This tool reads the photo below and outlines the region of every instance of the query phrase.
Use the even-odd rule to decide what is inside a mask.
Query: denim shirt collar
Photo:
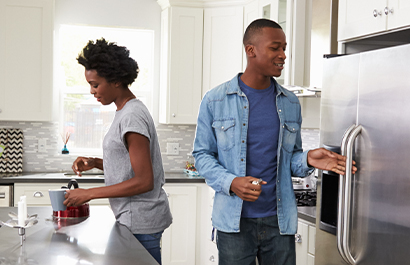
[[[239,96],[243,96],[245,95],[240,88],[239,83],[239,79],[238,81],[239,76],[243,74],[244,73],[240,73],[234,77],[229,83],[229,86],[227,87],[226,94],[238,94]],[[278,95],[282,94],[286,96],[288,95],[283,91],[285,90],[282,86],[278,84],[276,80],[272,77],[272,78],[274,81]]]

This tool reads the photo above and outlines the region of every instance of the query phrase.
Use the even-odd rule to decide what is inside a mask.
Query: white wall
[[[55,45],[57,48],[59,39],[58,30],[61,24],[82,25],[114,27],[127,27],[143,29],[150,29],[155,31],[154,66],[154,70],[153,117],[156,124],[158,120],[158,100],[159,86],[160,41],[160,33],[161,9],[155,0],[64,0],[55,0]],[[55,60],[58,60],[58,54],[55,54]]]

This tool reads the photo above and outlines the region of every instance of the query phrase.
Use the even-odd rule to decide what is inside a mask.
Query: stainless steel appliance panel
[[[357,115],[357,104],[359,69],[360,54],[356,55],[349,55],[326,59],[324,59],[324,66],[323,85],[321,99],[321,111],[320,146],[328,145],[329,146],[340,146],[344,131],[351,125],[356,123]],[[316,239],[315,260],[316,264],[324,264],[328,265],[337,264],[344,264],[342,257],[338,254],[335,235],[316,229]],[[321,212],[322,198],[322,182],[323,172],[319,170],[319,179],[317,187],[317,194],[319,199],[317,201],[317,227],[319,228],[321,220],[320,216]],[[333,192],[337,198],[337,190]],[[339,181],[335,179],[336,183]]]
[[[324,59],[324,66],[323,85],[321,97],[321,112],[320,135],[320,142],[321,146],[326,145],[333,145],[340,146],[341,140],[344,132],[348,127],[356,122],[357,110],[357,96],[358,92],[357,88],[359,73],[359,65],[360,55],[347,55],[333,58]]]
[[[358,258],[358,264],[368,265],[387,264],[409,264],[408,247],[410,243],[410,175],[410,141],[408,135],[410,131],[410,106],[409,102],[410,80],[410,44],[361,54],[359,85],[358,122],[363,128],[356,141],[356,160],[359,166],[359,170],[353,182],[353,203],[351,244],[353,256]]]
[[[359,169],[352,179],[352,200],[351,209],[349,250],[358,265],[408,264],[408,247],[410,243],[410,200],[410,174],[410,141],[407,136],[410,131],[410,120],[407,116],[410,112],[409,96],[410,86],[410,44],[391,48],[357,54],[360,58],[358,65],[350,65],[358,74],[357,84],[351,83],[351,90],[357,88],[358,95],[350,99],[334,90],[333,84],[351,78],[351,69],[335,72],[335,67],[325,67],[325,75],[322,93],[322,97],[329,97],[322,108],[321,139],[321,144],[334,145],[339,145],[345,129],[354,123],[362,126],[361,133],[357,136],[354,148],[354,159],[357,163]],[[333,265],[346,264],[338,253],[335,236],[317,228],[315,265]],[[357,101],[357,113],[354,120],[349,107],[344,111],[341,106],[350,106],[351,101]],[[336,64],[338,60],[349,62],[350,56],[343,57],[328,60],[327,64]],[[318,215],[320,211],[322,197],[320,183],[318,189]],[[344,122],[344,129],[337,125]],[[337,119],[333,123],[328,120]]]

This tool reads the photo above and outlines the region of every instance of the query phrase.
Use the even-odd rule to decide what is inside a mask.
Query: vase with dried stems
[[[62,150],[62,154],[69,154],[69,151],[66,146],[68,141],[70,137],[70,133],[68,132],[64,133],[66,134],[61,134],[62,139],[64,144],[64,148]]]

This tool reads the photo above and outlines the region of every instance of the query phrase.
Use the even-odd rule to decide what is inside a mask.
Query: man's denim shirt
[[[212,216],[212,223],[215,228],[224,232],[238,232],[243,200],[229,190],[234,177],[246,176],[247,135],[249,112],[249,103],[246,96],[239,87],[237,74],[232,80],[220,85],[206,93],[201,103],[198,118],[193,154],[195,158],[195,166],[199,172],[205,179],[207,184],[215,190],[215,195]],[[278,150],[277,185],[277,212],[281,234],[295,234],[297,230],[297,207],[292,184],[291,176],[297,176],[304,177],[314,170],[307,165],[307,152],[302,151],[301,130],[301,108],[298,98],[291,92],[278,85],[275,80],[277,90],[276,103],[281,126],[279,136]]]

